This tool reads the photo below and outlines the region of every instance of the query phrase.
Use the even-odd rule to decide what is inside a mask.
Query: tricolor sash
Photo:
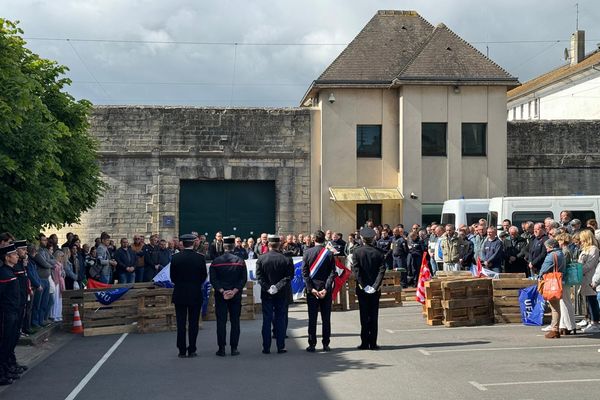
[[[311,280],[315,276],[324,263],[328,255],[331,253],[327,248],[323,247],[319,253],[316,259],[310,267],[310,275],[309,273]]]

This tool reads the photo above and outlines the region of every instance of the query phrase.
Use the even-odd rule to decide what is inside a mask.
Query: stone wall
[[[508,122],[508,196],[576,195],[596,195],[600,193],[600,121],[572,121],[542,121]]]
[[[78,233],[84,242],[90,242],[106,229],[115,239],[123,236],[131,238],[134,233],[158,233],[167,238],[178,234],[178,224],[172,227],[161,226],[164,215],[172,215],[179,219],[179,182],[184,179],[217,180],[274,180],[276,184],[276,226],[283,232],[308,232],[310,219],[310,112],[304,109],[236,109],[134,106],[97,106],[91,116],[91,133],[99,139],[101,170],[109,188],[94,208],[82,216],[82,225],[67,227],[58,232],[61,237],[69,230]]]

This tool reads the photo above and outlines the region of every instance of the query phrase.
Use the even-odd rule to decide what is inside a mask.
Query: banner
[[[101,289],[105,288],[109,288],[112,286],[109,284],[103,283],[99,281],[89,278],[87,281],[87,288],[92,289],[97,289],[97,288]]]
[[[119,299],[126,293],[131,289],[129,288],[118,288],[104,291],[96,292],[95,295],[97,301],[104,305],[109,305],[115,301]]]
[[[336,275],[334,281],[334,285],[332,293],[333,299],[335,299],[337,295],[350,276],[352,271],[347,267],[340,261],[338,257],[334,257],[336,266]]]

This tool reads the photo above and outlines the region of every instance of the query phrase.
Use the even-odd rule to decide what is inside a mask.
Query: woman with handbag
[[[569,246],[570,240],[570,235],[566,233],[560,233],[556,238],[565,257],[565,265],[567,266],[565,275],[567,279],[564,280],[563,289],[563,295],[560,301],[560,314],[559,333],[562,335],[576,334],[575,311],[571,299],[572,284],[568,279],[569,272],[573,259]]]
[[[561,315],[560,300],[562,297],[562,275],[565,270],[565,258],[559,247],[557,240],[553,239],[547,239],[544,243],[547,253],[539,273],[539,277],[542,289],[540,291],[545,299],[550,305],[552,317],[551,328],[544,336],[549,339],[560,338],[559,326]]]
[[[595,333],[600,332],[600,327],[598,324],[600,320],[600,307],[597,298],[596,290],[592,286],[592,278],[598,265],[600,253],[599,249],[593,244],[594,236],[592,232],[588,230],[582,230],[580,233],[581,249],[581,253],[579,257],[579,261],[583,267],[583,278],[581,288],[581,292],[587,302],[591,322],[581,330],[584,333]]]

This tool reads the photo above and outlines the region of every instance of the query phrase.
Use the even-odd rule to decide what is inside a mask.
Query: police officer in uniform
[[[258,257],[256,264],[256,274],[257,280],[261,287],[261,297],[263,317],[262,331],[263,347],[262,353],[269,354],[271,346],[271,324],[274,323],[277,349],[279,354],[288,352],[285,348],[285,318],[287,303],[287,296],[290,284],[294,274],[294,268],[292,259],[279,252],[280,240],[279,236],[275,235],[268,235],[268,251]]]
[[[393,235],[391,248],[392,252],[393,260],[393,269],[397,271],[401,271],[401,284],[403,288],[406,288],[408,284],[407,264],[408,256],[408,246],[406,238],[405,240],[403,229],[399,227],[395,227],[393,231]]]
[[[19,379],[19,374],[24,372],[24,368],[19,368],[19,366],[14,364],[11,356],[17,343],[19,338],[20,320],[19,316],[20,294],[20,286],[14,272],[14,268],[19,259],[15,246],[11,244],[0,249],[0,325],[3,329],[0,329],[0,385],[7,385],[12,383],[14,379]]]
[[[214,290],[218,348],[216,355],[223,357],[227,354],[225,352],[226,340],[226,327],[228,315],[231,323],[230,342],[232,356],[239,356],[238,346],[240,334],[240,321],[242,293],[247,281],[247,271],[245,261],[240,257],[234,254],[235,236],[231,236],[223,238],[223,246],[224,254],[217,257],[212,263],[210,269],[210,282]]]
[[[352,262],[352,270],[357,282],[356,291],[359,303],[359,307],[361,328],[361,343],[358,349],[365,350],[367,349],[376,350],[380,349],[377,344],[378,324],[379,301],[381,294],[380,289],[385,273],[386,268],[384,264],[384,253],[373,245],[373,241],[375,236],[375,232],[372,228],[364,227],[359,231],[364,245],[354,251]]]
[[[175,306],[177,326],[177,344],[180,358],[197,357],[196,348],[200,313],[203,300],[202,288],[207,278],[207,269],[204,256],[194,251],[195,235],[188,234],[180,236],[184,249],[180,252],[174,255],[170,267],[170,277],[174,285],[173,302]],[[186,346],[186,319],[189,342]]]
[[[19,259],[13,270],[19,284],[19,322],[16,331],[17,342],[15,343],[15,347],[21,334],[22,328],[25,324],[27,306],[29,301],[29,278],[27,272],[27,265],[28,261],[27,256],[27,244],[26,240],[20,240],[13,242]],[[13,367],[23,371],[27,370],[27,366],[19,365],[16,360],[15,348],[13,346],[13,350],[10,356],[10,363]]]
[[[308,330],[308,341],[309,345],[306,350],[308,352],[315,352],[315,348],[317,341],[316,333],[318,312],[321,311],[322,329],[322,337],[323,351],[330,351],[329,342],[330,344],[331,327],[330,318],[331,314],[332,294],[332,290],[336,272],[335,263],[333,253],[324,247],[325,235],[323,231],[319,230],[314,233],[315,237],[315,246],[305,251],[303,258],[302,274],[306,286],[309,321]]]

